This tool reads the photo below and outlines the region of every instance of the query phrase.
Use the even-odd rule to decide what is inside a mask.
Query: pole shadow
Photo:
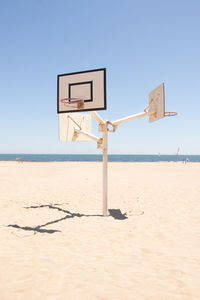
[[[68,210],[63,209],[57,206],[55,206],[59,204],[53,204],[55,205],[50,204],[45,204],[47,205],[38,205],[34,206],[24,207],[26,209],[32,209],[45,208],[57,210],[61,212],[67,214],[63,217],[46,223],[33,227],[27,226],[20,226],[17,224],[10,224],[6,226],[27,231],[33,231],[35,235],[35,233],[45,233],[52,234],[58,232],[62,232],[59,230],[49,229],[43,228],[49,225],[55,224],[67,219],[78,217],[78,218],[85,217],[105,217],[102,215],[97,215],[99,214],[93,215],[83,214],[77,213],[73,213]],[[111,215],[114,219],[121,220],[127,219],[126,213],[122,214],[120,209],[109,209],[110,217]]]

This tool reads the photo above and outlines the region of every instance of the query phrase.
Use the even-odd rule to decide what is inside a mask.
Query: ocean
[[[102,154],[0,154],[0,161],[52,161],[59,161],[57,162],[66,161],[102,161]],[[113,154],[109,154],[108,157],[108,161],[113,162],[170,162],[183,161],[196,162],[200,162],[200,155],[143,155],[135,155],[133,154],[129,155]]]

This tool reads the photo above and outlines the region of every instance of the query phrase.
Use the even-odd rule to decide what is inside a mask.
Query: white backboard
[[[78,113],[72,113],[74,114],[68,113],[62,113],[64,114],[59,114],[59,137],[60,141],[90,141],[92,140],[83,134],[76,132],[80,129],[89,132],[87,133],[91,133],[91,116],[90,114]]]
[[[57,80],[57,113],[73,112],[86,111],[98,110],[102,110],[106,109],[106,68],[100,69],[84,71],[72,73],[62,74],[58,75]],[[70,104],[67,104],[62,101],[64,99],[68,99],[70,98],[80,98],[84,100],[84,107],[79,108]]]
[[[149,122],[153,122],[162,118],[165,116],[165,108],[164,89],[164,83],[163,83],[149,93],[149,112],[151,112],[154,114],[150,114],[149,118]]]

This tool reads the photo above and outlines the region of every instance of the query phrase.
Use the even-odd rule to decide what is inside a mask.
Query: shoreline
[[[108,161],[109,165],[111,163],[123,163],[128,164],[126,163],[137,164],[144,164],[142,163],[149,164],[165,164],[169,163],[180,164],[199,164],[200,162],[198,161],[186,161],[188,162],[182,161]],[[82,161],[76,160],[78,161],[73,160],[65,161],[42,161],[16,160],[0,160],[0,164],[1,162],[10,163],[48,163],[103,163],[103,161],[85,161],[87,160]]]

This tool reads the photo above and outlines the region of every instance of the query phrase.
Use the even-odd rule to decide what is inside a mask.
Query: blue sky
[[[147,118],[136,120],[120,126],[116,133],[109,135],[109,153],[152,154],[175,154],[179,146],[181,154],[200,154],[200,119],[199,115],[200,107],[199,85],[200,81],[200,1],[196,0],[185,1],[175,0],[164,1],[160,0],[123,1],[103,0],[79,0],[69,1],[59,0],[55,1],[49,0],[10,0],[4,1],[0,0],[0,130],[0,153],[99,153],[95,142],[63,143],[58,140],[58,117],[56,112],[57,74],[67,73],[107,67],[107,111],[98,112],[107,120],[114,120],[132,114],[141,112],[148,103],[148,93],[161,83],[165,82],[166,111],[176,111],[180,114],[176,117],[165,118],[150,124]],[[98,135],[97,127],[94,120],[93,127],[93,133]]]

